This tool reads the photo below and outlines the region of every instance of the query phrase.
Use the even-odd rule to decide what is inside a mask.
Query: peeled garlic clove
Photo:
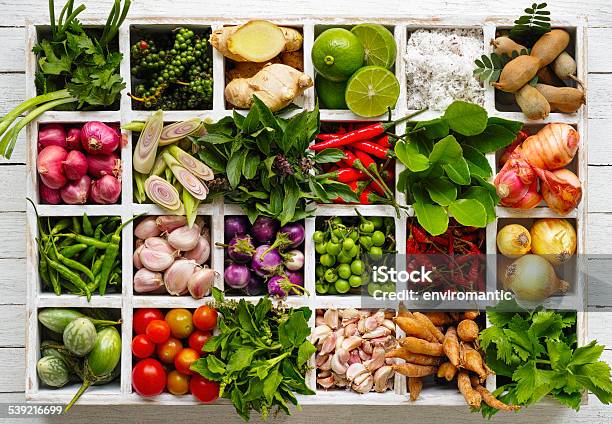
[[[325,321],[322,315],[317,315],[315,319],[315,326],[325,325]]]
[[[392,320],[388,319],[385,319],[382,324],[383,326],[387,328],[393,333],[395,332],[395,325]]]
[[[169,244],[174,248],[181,251],[189,251],[195,248],[198,243],[200,235],[200,228],[195,224],[190,228],[186,225],[178,228],[174,230],[169,234],[168,239]]]
[[[358,310],[353,308],[348,308],[350,309],[345,309],[340,311],[340,315],[342,319],[351,320],[349,319],[359,318],[360,314]]]
[[[171,215],[166,216],[159,216],[155,221],[157,226],[160,231],[165,232],[171,232],[174,230],[187,224],[187,220],[185,216]]]
[[[158,272],[154,272],[149,270],[145,268],[141,268],[135,273],[133,281],[134,291],[138,293],[149,293],[155,291],[164,286],[162,274]]]
[[[316,345],[317,345],[319,341],[323,342],[325,338],[327,338],[332,332],[330,328],[327,325],[323,324],[315,327],[311,334],[311,342]]]
[[[386,391],[389,386],[389,380],[394,374],[393,367],[386,365],[377,369],[373,376],[374,380],[374,388],[376,392],[382,392]]]
[[[361,380],[359,384],[353,384],[352,387],[355,392],[363,394],[370,392],[373,386],[374,382],[373,376],[371,375],[367,375],[366,378]]]
[[[180,259],[175,261],[166,271],[164,274],[164,283],[169,294],[174,295],[180,295],[187,292],[188,288],[188,282],[194,272],[196,265],[194,261],[184,259]]]
[[[158,251],[143,247],[139,254],[139,258],[143,266],[151,271],[163,271],[170,267],[174,263],[174,256],[165,252]]]
[[[202,268],[195,271],[189,279],[188,282],[188,290],[192,297],[196,299],[200,299],[204,297],[209,295],[212,289],[217,272],[209,268]]]
[[[327,309],[324,314],[324,319],[326,324],[332,329],[337,329],[339,324],[339,314],[337,309]]]
[[[362,360],[359,354],[359,350],[357,349],[355,349],[350,351],[350,356],[348,362],[351,365],[357,363],[362,363]]]
[[[158,236],[161,232],[156,223],[156,219],[153,217],[146,217],[136,226],[134,230],[134,234],[137,238],[142,239],[146,239],[150,237],[154,237]]]
[[[382,346],[378,346],[373,349],[372,358],[368,361],[364,362],[365,367],[369,372],[373,372],[381,367],[385,364],[385,350]]]
[[[321,386],[322,388],[327,389],[328,389],[334,386],[334,378],[333,374],[326,377],[321,378],[317,378],[317,384]]]
[[[210,244],[208,240],[204,236],[200,236],[197,243],[196,247],[188,251],[183,255],[186,259],[190,259],[195,261],[198,265],[202,265],[209,259],[210,255]]]
[[[364,327],[367,333],[368,332],[375,330],[379,325],[379,323],[376,317],[377,316],[371,316],[367,318],[366,318],[364,322]]]
[[[365,363],[372,358],[371,354],[366,353],[362,348],[359,348],[358,351],[359,356],[361,360]]]
[[[327,355],[326,361],[322,363],[319,367],[319,369],[324,371],[328,371],[332,369],[332,355]]]
[[[365,325],[365,319],[360,319],[357,324],[357,331],[361,334],[367,332]]]
[[[326,362],[331,355],[327,354],[322,354],[319,352],[318,352],[315,357],[315,361],[317,368],[319,368],[320,369],[322,365]]]
[[[133,254],[133,263],[135,268],[139,270],[139,269],[143,268],[143,265],[139,257],[140,253],[142,250],[144,246],[142,245],[139,247],[137,247]]]
[[[383,310],[378,310],[373,316],[376,320],[379,325],[382,325],[385,319],[385,314]]]
[[[382,337],[391,334],[391,331],[387,328],[383,326],[379,326],[374,330],[366,333],[361,336],[365,339],[372,339]]]
[[[362,343],[362,338],[358,336],[352,336],[345,339],[342,344],[342,348],[348,351],[350,351],[359,347]]]
[[[358,329],[357,325],[356,323],[352,323],[347,325],[344,327],[344,336],[347,337],[357,335]]]
[[[149,237],[144,241],[144,246],[152,250],[164,252],[172,255],[176,256],[177,252],[169,243],[165,238],[159,237]]]
[[[342,349],[339,349],[335,354],[331,355],[331,360],[330,364],[332,371],[340,375],[345,374],[349,366],[348,361],[349,353]]]
[[[364,374],[369,374],[367,370],[363,364],[361,363],[355,363],[351,365],[347,369],[346,373],[346,377],[348,381],[352,382],[361,375]]]

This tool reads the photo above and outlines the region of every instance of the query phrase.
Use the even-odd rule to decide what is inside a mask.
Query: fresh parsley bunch
[[[594,342],[578,348],[575,328],[576,312],[560,312],[549,310],[538,310],[530,312],[505,312],[498,309],[488,310],[487,316],[493,325],[480,333],[480,343],[486,354],[486,363],[498,376],[505,377],[512,382],[502,385],[493,393],[503,402],[518,405],[530,405],[536,403],[546,395],[550,395],[564,405],[578,411],[585,390],[591,391],[603,404],[609,404],[612,400],[612,384],[609,365],[599,359],[605,347]],[[498,410],[483,404],[480,409],[484,417],[492,417]]]
[[[316,178],[321,173],[320,164],[340,161],[344,156],[339,149],[328,149],[316,154],[306,149],[320,130],[320,119],[318,107],[311,111],[305,110],[289,118],[283,118],[276,115],[260,100],[254,95],[254,103],[248,114],[244,116],[234,111],[233,116],[224,118],[215,123],[205,124],[207,134],[198,139],[200,159],[225,179],[223,183],[216,181],[208,187],[213,191],[218,185],[230,201],[241,204],[252,223],[259,214],[275,218],[283,225],[313,215],[313,202],[328,203],[341,196],[346,202],[358,202],[356,194],[345,184],[326,178]]]
[[[309,308],[287,309],[273,306],[269,297],[263,297],[256,305],[241,299],[238,303],[234,301],[225,301],[221,291],[214,287],[213,294],[220,317],[218,322],[219,334],[210,338],[202,349],[210,354],[201,358],[191,366],[191,370],[210,380],[220,382],[220,396],[231,400],[239,415],[249,421],[251,410],[257,411],[265,419],[276,408],[290,415],[289,404],[298,405],[295,393],[306,395],[315,395],[305,382],[305,374],[308,369],[307,361],[316,351],[315,347],[307,338],[310,334],[308,322],[312,312]]]

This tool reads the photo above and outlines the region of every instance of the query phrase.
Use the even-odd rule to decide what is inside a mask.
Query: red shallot
[[[81,132],[80,128],[73,127],[69,129],[66,138],[66,144],[69,150],[82,150],[81,141]]]
[[[42,149],[38,156],[37,163],[37,170],[43,183],[47,186],[54,189],[58,189],[65,185],[67,180],[63,172],[62,162],[65,160],[68,153],[63,147],[52,145]]]
[[[38,135],[38,143],[42,148],[53,145],[58,146],[65,148],[67,147],[66,133],[64,127],[59,124],[47,124],[40,127]]]
[[[500,198],[502,206],[510,206],[520,201],[528,192],[531,184],[535,181],[537,181],[536,176],[531,166],[524,159],[517,157],[511,157],[506,163],[496,177],[494,181],[497,193]]]
[[[88,165],[87,159],[85,155],[81,152],[77,150],[71,150],[68,154],[66,158],[63,162],[63,168],[65,176],[70,180],[78,180],[87,173]]]
[[[91,180],[87,175],[83,175],[79,180],[71,180],[63,187],[60,192],[62,200],[67,204],[85,204],[88,198],[90,192]]]
[[[100,178],[105,175],[112,175],[118,178],[121,174],[121,161],[118,154],[115,152],[108,154],[98,154],[87,156],[88,170],[89,175],[93,178]]]
[[[47,186],[41,182],[39,188],[40,197],[43,203],[50,204],[57,204],[61,203],[60,191],[57,189],[53,189]]]
[[[83,126],[81,130],[81,142],[83,147],[88,153],[95,154],[108,154],[116,150],[119,145],[120,137],[116,130],[101,122],[97,121],[90,121]]]
[[[116,203],[121,193],[121,181],[110,175],[106,175],[92,183],[91,194],[91,198],[94,203],[103,204],[111,204]]]

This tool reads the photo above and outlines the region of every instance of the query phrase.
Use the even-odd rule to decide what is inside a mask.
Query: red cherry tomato
[[[133,318],[133,329],[136,334],[145,334],[147,325],[154,320],[164,320],[164,315],[160,310],[153,308],[143,308],[135,311]]]
[[[170,336],[171,331],[169,326],[167,322],[163,320],[153,320],[147,325],[146,330],[146,335],[148,339],[157,344],[160,344],[166,342]]]
[[[190,348],[194,349],[197,353],[202,353],[202,348],[207,341],[213,335],[209,332],[207,332],[196,330],[190,335],[188,342]]]
[[[189,390],[189,384],[190,376],[182,374],[175,370],[168,373],[167,380],[167,388],[170,393],[174,395],[182,395],[186,394]]]
[[[218,383],[208,380],[197,374],[196,374],[191,377],[189,387],[191,392],[195,398],[204,403],[210,403],[216,400],[219,396],[219,391],[220,387]]]
[[[162,393],[166,385],[166,372],[160,362],[151,358],[140,360],[134,367],[132,373],[132,382],[135,392],[144,397],[156,396]]]
[[[138,358],[146,358],[151,356],[155,351],[155,344],[151,341],[143,334],[139,334],[134,337],[132,341],[132,353]]]
[[[178,354],[183,348],[182,342],[176,338],[170,337],[167,341],[161,344],[157,345],[156,352],[158,357],[160,361],[166,364],[173,364],[175,359]]]
[[[217,311],[213,308],[207,305],[204,305],[197,308],[193,315],[193,322],[196,328],[203,331],[210,331],[214,329],[217,323]]]
[[[173,309],[168,312],[165,317],[166,322],[169,324],[171,331],[172,336],[181,339],[187,338],[192,333],[194,329],[192,320],[192,316],[191,312],[186,309],[181,308],[177,309]]]
[[[198,352],[191,348],[183,348],[178,354],[175,359],[174,363],[176,370],[183,374],[192,375],[193,373],[190,369],[191,364],[200,358],[200,356]]]

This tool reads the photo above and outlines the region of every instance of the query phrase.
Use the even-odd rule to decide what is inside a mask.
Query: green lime
[[[348,106],[351,111],[359,116],[368,117],[378,116],[386,112],[388,108],[393,108],[395,105],[399,96],[400,88],[398,80],[392,72],[382,67],[374,66],[365,66],[354,73],[347,83],[347,88],[345,94],[345,99]]]
[[[345,98],[346,85],[346,81],[332,81],[324,78],[320,75],[317,75],[315,79],[315,85],[316,91],[319,101],[319,107],[329,109],[347,109]]]
[[[342,264],[338,266],[336,270],[340,278],[345,279],[349,279],[349,278],[352,274],[350,266],[347,264]]]
[[[321,74],[324,78],[334,81],[346,81],[356,71],[362,66],[364,58],[364,48],[357,36],[345,29],[341,28],[332,28],[325,31],[318,36],[315,41],[312,48],[312,58],[313,64],[317,72]]]
[[[396,56],[396,50],[397,46],[393,34],[383,26],[379,24],[371,24],[367,23],[357,25],[351,29],[351,32],[356,35],[362,43],[365,55],[364,60],[365,65],[370,65],[381,66],[385,68],[391,68],[395,62]]]
[[[344,279],[338,279],[334,284],[336,289],[338,293],[342,294],[347,292],[349,291],[351,286],[350,285],[348,281]]]

